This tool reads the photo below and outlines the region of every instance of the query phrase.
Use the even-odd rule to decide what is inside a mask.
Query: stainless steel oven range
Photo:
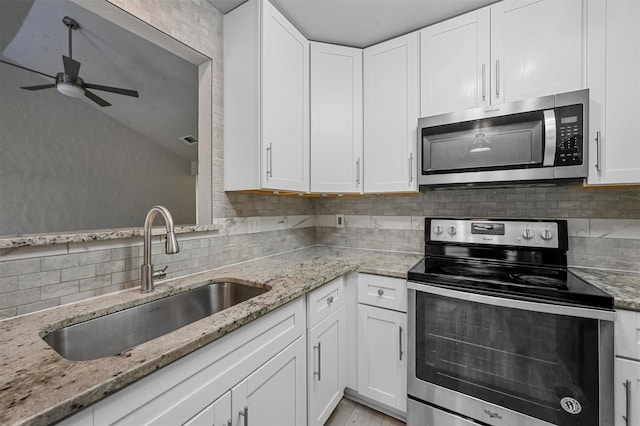
[[[613,323],[615,316],[612,297],[581,279],[567,269],[568,238],[566,220],[457,219],[427,218],[425,225],[425,257],[408,272],[409,335],[407,422],[415,426],[485,425],[524,426],[528,425],[601,426],[613,424]]]

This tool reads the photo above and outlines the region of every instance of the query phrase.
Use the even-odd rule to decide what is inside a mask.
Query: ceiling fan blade
[[[33,91],[34,91],[51,88],[55,88],[56,86],[56,84],[48,84],[46,85],[38,85],[34,86],[20,87],[22,89]]]
[[[87,83],[84,83],[85,87],[88,88],[103,91],[134,97],[139,97],[138,91],[125,89],[99,85]]]
[[[111,104],[88,90],[85,89],[85,93],[84,91],[85,96],[102,107],[103,107],[111,106]]]
[[[80,62],[76,61],[73,59],[66,56],[62,55],[65,74],[72,78],[74,81],[78,78],[80,66],[81,66]]]
[[[49,75],[45,73],[41,72],[28,68],[19,65],[0,59],[0,62],[12,66],[28,71],[36,73],[44,76],[47,77],[55,79],[57,77]]]

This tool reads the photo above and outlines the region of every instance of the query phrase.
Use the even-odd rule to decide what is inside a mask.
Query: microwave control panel
[[[556,155],[554,163],[557,166],[564,166],[579,165],[583,164],[584,151],[583,130],[583,114],[582,105],[572,105],[568,106],[555,108],[556,118],[556,130],[557,134],[556,138],[557,142]]]

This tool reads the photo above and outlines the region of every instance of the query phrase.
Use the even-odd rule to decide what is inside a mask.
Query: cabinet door
[[[534,0],[506,0],[491,6],[492,103],[495,104],[570,91],[582,88],[582,1]]]
[[[323,425],[338,404],[344,393],[344,385],[345,347],[344,343],[345,333],[345,307],[341,307],[308,332],[308,389],[309,425]]]
[[[304,338],[300,338],[293,343],[237,385],[232,390],[232,407],[233,425],[294,426],[306,424],[306,347]]]
[[[368,193],[401,192],[417,191],[417,159],[415,155],[417,143],[418,93],[418,33],[413,33],[364,49],[364,145],[364,190]]]
[[[615,405],[615,426],[640,426],[640,362],[620,358],[616,358],[615,363],[614,393]],[[630,422],[626,421],[624,417],[629,417]]]
[[[186,421],[185,426],[227,426],[231,425],[231,392],[229,391],[212,403],[207,407],[187,422]]]
[[[640,312],[623,310],[616,310],[615,335],[615,355],[637,360],[640,362]]]
[[[362,93],[363,89],[362,74],[362,50],[353,48],[322,43],[311,43],[311,192],[358,193],[362,191],[362,150],[363,136]]]
[[[267,1],[262,1],[262,123],[263,187],[268,189],[300,191],[309,192],[309,43],[303,35]]]
[[[359,393],[381,403],[402,411],[406,411],[406,328],[406,314],[390,310],[358,304],[358,387]]]
[[[428,116],[467,109],[489,104],[490,86],[490,54],[489,45],[490,27],[489,23],[490,9],[486,7],[428,27],[420,31],[420,67],[421,107],[420,116]]]
[[[587,4],[588,27],[587,40],[587,77],[590,90],[590,160],[588,184],[617,184],[640,183],[640,146],[634,136],[640,132],[640,87],[640,25],[640,2],[621,0],[589,0]]]

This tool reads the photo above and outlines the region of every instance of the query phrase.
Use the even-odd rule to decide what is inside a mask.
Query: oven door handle
[[[615,321],[615,312],[595,309],[577,307],[553,303],[548,303],[534,302],[475,293],[451,289],[423,283],[408,281],[407,286],[408,290],[414,290],[420,292],[485,304],[505,307],[552,314],[587,318],[608,321]]]

